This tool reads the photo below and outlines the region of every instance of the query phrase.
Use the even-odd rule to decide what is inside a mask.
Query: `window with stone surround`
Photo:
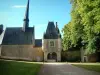
[[[55,46],[54,41],[50,41],[50,47],[54,47]]]

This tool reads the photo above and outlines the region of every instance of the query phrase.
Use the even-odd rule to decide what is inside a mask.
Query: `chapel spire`
[[[26,10],[25,14],[23,27],[23,31],[27,31],[27,30],[29,26],[29,4],[30,0],[28,0]]]

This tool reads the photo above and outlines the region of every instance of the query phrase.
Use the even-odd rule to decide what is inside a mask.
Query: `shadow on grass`
[[[29,63],[22,62],[10,61],[1,61],[0,59],[0,75],[37,75],[40,69],[42,64],[32,63],[33,62]]]

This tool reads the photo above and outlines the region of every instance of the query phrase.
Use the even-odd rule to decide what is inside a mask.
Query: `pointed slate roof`
[[[54,22],[49,22],[47,28],[46,33],[44,35],[44,39],[57,39],[58,38],[58,34],[54,24]]]
[[[29,0],[28,1],[25,14],[23,27],[23,31],[27,31],[27,29],[29,26]]]
[[[25,14],[25,18],[23,19],[29,19],[29,0],[28,1]]]
[[[34,27],[29,27],[27,31],[27,32],[22,31],[22,27],[10,27],[6,28],[6,29],[2,43],[2,45],[26,45],[33,44],[34,32]]]

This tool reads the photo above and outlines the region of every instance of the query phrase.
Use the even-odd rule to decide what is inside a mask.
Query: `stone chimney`
[[[56,21],[56,29],[58,27],[58,23]]]

